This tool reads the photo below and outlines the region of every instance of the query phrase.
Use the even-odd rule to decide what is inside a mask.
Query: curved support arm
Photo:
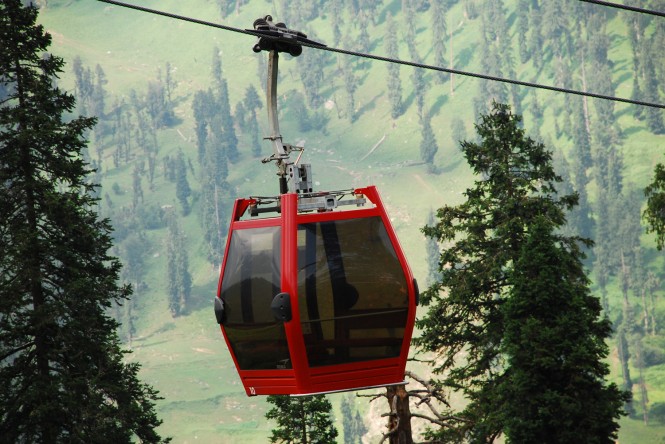
[[[282,142],[282,137],[280,133],[278,118],[277,99],[277,89],[278,67],[279,56],[277,50],[271,50],[269,53],[268,70],[267,87],[267,106],[270,129],[269,139],[273,142],[274,156],[279,159],[288,157],[288,155]]]

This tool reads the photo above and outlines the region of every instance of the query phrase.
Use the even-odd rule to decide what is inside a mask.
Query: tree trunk
[[[388,426],[389,430],[387,436],[389,444],[413,444],[413,440],[411,426],[411,416],[409,404],[409,396],[404,385],[387,386],[387,396],[390,408],[390,412]]]

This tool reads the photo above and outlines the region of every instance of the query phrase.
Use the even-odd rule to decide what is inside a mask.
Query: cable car
[[[289,152],[302,149],[281,143],[276,111],[276,87],[278,52],[300,53],[285,45],[280,47],[262,42],[259,50],[269,50],[268,111],[275,154],[264,160],[277,162],[281,194],[273,198],[240,198],[235,201],[215,302],[215,316],[248,396],[278,394],[305,395],[362,389],[404,383],[404,374],[415,317],[418,293],[417,286],[377,190],[374,186],[335,192],[312,192],[311,167],[287,160]],[[273,26],[269,16],[255,22],[255,28]],[[299,36],[306,37],[283,26],[274,26]]]

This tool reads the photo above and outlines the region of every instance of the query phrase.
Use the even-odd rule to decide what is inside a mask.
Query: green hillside
[[[228,164],[228,193],[222,199],[227,216],[236,197],[278,194],[274,167],[252,154],[252,135],[238,118],[237,107],[251,84],[262,100],[266,53],[253,53],[255,38],[88,0],[43,0],[40,21],[53,36],[52,51],[67,60],[67,73],[60,81],[62,87],[78,95],[80,111],[90,113],[100,102],[84,98],[73,68],[77,56],[90,84],[101,87],[104,105],[100,121],[107,129],[90,133],[89,157],[99,169],[101,212],[112,219],[116,228],[116,254],[127,264],[125,278],[136,288],[132,302],[114,313],[123,324],[120,333],[133,353],[128,358],[142,363],[141,377],[160,391],[159,413],[164,422],[159,432],[177,442],[266,443],[272,426],[264,417],[267,405],[262,397],[246,397],[213,315],[212,302],[217,286],[218,268],[210,263],[199,216],[206,193],[199,156],[193,103],[196,93],[214,87],[213,52],[217,47],[238,138],[239,160]],[[403,111],[397,119],[391,117],[387,64],[305,49],[302,57],[281,56],[279,94],[281,132],[286,142],[305,146],[304,162],[311,163],[317,190],[342,189],[373,184],[378,187],[416,278],[424,287],[428,272],[424,235],[419,231],[435,208],[460,202],[473,179],[454,137],[474,138],[475,100],[488,82],[460,76],[436,84],[434,71],[424,71],[424,114],[430,117],[438,148],[432,164],[423,163],[420,151],[421,133],[411,67],[400,67]],[[414,48],[424,63],[435,63],[430,1],[417,1],[411,25],[400,1],[358,2],[378,5],[372,14],[353,13],[352,2],[266,1],[162,0],[135,4],[240,28],[251,28],[254,19],[268,14],[328,45],[362,50],[362,29],[368,30],[370,52],[386,56],[386,34],[396,33],[400,58],[412,59]],[[633,105],[616,104],[613,112],[619,132],[624,190],[641,190],[650,181],[655,164],[663,160],[665,135],[652,133],[645,118],[636,119]],[[446,62],[457,69],[480,72],[483,68],[481,0],[446,1]],[[574,142],[570,131],[566,132],[566,104],[563,94],[524,88],[516,89],[528,133],[540,138],[574,164]],[[175,212],[183,233],[193,282],[191,300],[182,316],[173,317],[168,305],[167,214]],[[610,40],[607,55],[612,65],[613,95],[630,97],[633,92],[633,56],[624,12],[609,11],[603,27]],[[654,289],[656,329],[644,339],[654,356],[652,364],[642,368],[650,406],[665,402],[665,355],[664,351],[665,305],[662,284]],[[518,38],[519,0],[502,2],[518,79],[553,84],[557,82],[555,50],[544,45],[542,67],[520,62]],[[640,371],[630,359],[635,395],[635,416],[621,420],[620,443],[660,442],[665,436],[665,423],[652,416],[647,426],[643,423],[637,383]],[[168,67],[174,83],[168,105],[174,114],[166,124],[146,123],[144,136],[132,103],[143,104],[142,114],[148,117],[149,89],[165,86]],[[181,150],[186,160],[191,212],[183,217],[169,165]],[[370,430],[364,442],[377,442],[385,428],[384,405],[355,400]],[[316,82],[319,104],[306,108],[307,121],[298,105],[306,93],[300,74],[322,66],[323,79]],[[610,271],[606,288],[610,317],[617,325],[622,315],[621,276]],[[663,282],[663,260],[650,235],[641,235],[646,269]],[[344,70],[351,70],[357,81],[353,123],[348,115]],[[615,339],[611,342],[612,381],[623,381]],[[341,4],[340,42],[334,43],[332,4]],[[583,89],[580,66],[574,66],[569,74],[570,88]],[[588,99],[591,125],[600,124],[597,101]],[[257,112],[261,137],[268,132],[265,106]],[[638,322],[644,299],[630,294]],[[331,396],[341,431],[340,395]],[[569,30],[572,39],[587,36],[584,27]],[[659,84],[654,101],[663,103],[665,85]],[[586,189],[593,204],[597,183],[590,181]],[[262,142],[262,158],[272,153],[270,143]],[[645,27],[647,38],[656,33],[653,22]],[[96,66],[102,68],[106,82],[99,83]],[[117,125],[119,116],[129,119],[126,126]],[[665,66],[663,51],[655,66]],[[119,149],[124,136],[128,142],[126,150]],[[426,426],[414,419],[416,431]],[[590,85],[597,73],[587,73]],[[407,34],[412,25],[416,40]],[[222,18],[220,4],[227,5]]]

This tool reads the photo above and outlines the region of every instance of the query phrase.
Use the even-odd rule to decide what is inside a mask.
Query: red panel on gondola
[[[236,200],[219,283],[216,311],[227,344],[248,395],[289,394],[308,394],[348,390],[402,383],[416,311],[417,289],[408,265],[375,187],[368,187],[354,191],[372,203],[358,209],[317,212],[298,212],[300,196],[291,192],[280,196],[280,217],[240,220],[244,212],[257,201],[245,199]]]

